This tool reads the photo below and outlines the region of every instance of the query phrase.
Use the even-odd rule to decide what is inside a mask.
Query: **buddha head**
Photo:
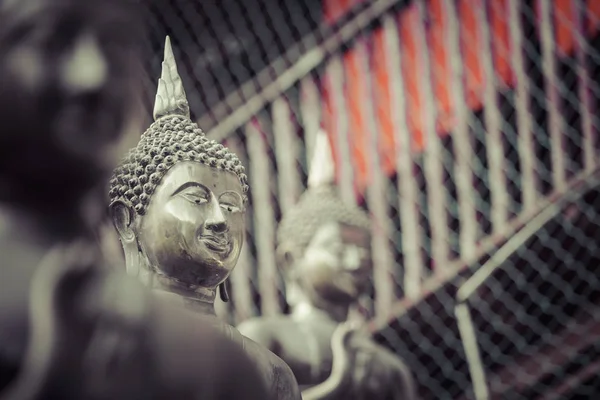
[[[244,237],[244,218],[248,187],[244,168],[236,155],[220,144],[207,138],[199,127],[190,118],[189,108],[175,62],[169,39],[167,38],[153,116],[155,121],[143,134],[137,146],[131,150],[116,170],[110,183],[110,211],[124,250],[128,274],[136,275],[149,284],[156,280],[169,282],[185,290],[207,290],[211,292],[225,282],[237,262]]]
[[[142,30],[133,2],[117,0],[0,0],[0,118],[3,127],[0,139],[0,200],[35,209],[46,215],[72,216],[83,198],[96,186],[104,185],[123,154],[137,136],[129,133],[139,129],[141,112],[139,93],[141,83],[138,62]]]
[[[328,138],[325,132],[320,132],[317,138],[314,157],[309,176],[309,187],[292,210],[283,216],[278,228],[277,237],[277,258],[289,287],[297,288],[303,293],[299,298],[293,291],[287,300],[293,305],[299,299],[307,299],[314,302],[325,300],[328,304],[348,305],[356,301],[367,290],[372,272],[370,222],[368,214],[360,208],[346,204],[339,196],[334,184],[333,162]]]

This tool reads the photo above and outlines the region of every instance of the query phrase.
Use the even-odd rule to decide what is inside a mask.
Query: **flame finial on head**
[[[169,36],[167,36],[165,41],[164,58],[162,65],[161,77],[159,78],[157,91],[154,108],[153,115],[155,121],[162,117],[176,115],[183,116],[190,119],[189,106],[183,86],[182,81],[178,73],[175,59],[171,45]]]
[[[308,179],[308,187],[313,188],[318,186],[329,185],[333,184],[335,180],[335,169],[331,146],[329,140],[327,133],[321,130],[317,133],[316,142],[314,148],[314,152]]]

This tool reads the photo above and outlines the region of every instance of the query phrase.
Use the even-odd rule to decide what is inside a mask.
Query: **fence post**
[[[370,183],[366,189],[367,200],[373,221],[372,238],[374,273],[373,278],[375,286],[375,314],[387,317],[395,298],[394,291],[394,283],[398,281],[394,267],[394,262],[389,243],[391,228],[388,213],[388,203],[386,187],[387,179],[384,173],[379,155],[379,137],[374,108],[375,104],[372,82],[371,56],[368,46],[367,39],[363,37],[357,41],[355,51],[357,51],[355,60],[359,63],[358,69],[363,76],[363,91],[361,111],[365,118],[365,123],[364,127],[367,131],[367,149],[368,167]]]
[[[428,194],[429,224],[431,225],[432,257],[435,268],[435,273],[439,276],[445,276],[449,257],[449,230],[446,204],[447,196],[443,177],[444,171],[441,142],[436,127],[437,113],[431,81],[431,70],[426,26],[427,22],[427,3],[423,0],[415,0],[418,12],[418,17],[412,28],[414,33],[421,58],[422,73],[420,81],[423,97],[423,115],[421,116],[423,121],[425,142],[424,161],[426,184]]]
[[[257,118],[253,118],[250,122],[246,124],[245,130],[248,152],[248,156],[250,160],[250,171],[249,176],[254,214],[254,222],[256,238],[258,280],[261,296],[261,310],[263,315],[271,316],[280,313],[278,293],[278,273],[276,264],[274,247],[275,243],[275,221],[272,201],[271,182],[273,178],[267,146],[263,132]]]
[[[518,150],[521,168],[521,180],[522,200],[524,212],[532,212],[535,208],[537,199],[539,195],[539,178],[536,169],[536,161],[533,137],[533,126],[531,118],[529,79],[526,73],[523,52],[523,33],[521,9],[522,0],[508,0],[508,14],[511,43],[511,64],[515,78],[515,107],[518,135]]]
[[[573,13],[574,19],[574,28],[576,63],[576,68],[578,80],[578,95],[581,106],[580,110],[582,123],[583,137],[584,168],[589,172],[593,171],[596,165],[597,149],[597,129],[594,125],[593,118],[595,106],[593,97],[590,92],[591,88],[591,82],[588,68],[587,54],[590,50],[585,30],[585,20],[586,6],[583,0],[572,0]]]
[[[405,89],[402,66],[402,52],[399,41],[399,33],[395,15],[387,15],[383,21],[383,25],[388,75],[390,79],[391,104],[389,105],[391,112],[392,126],[394,137],[397,177],[397,183],[399,194],[399,216],[402,232],[402,250],[404,257],[404,270],[403,289],[406,297],[416,299],[421,293],[421,286],[424,270],[423,259],[421,254],[422,248],[421,240],[423,234],[419,219],[418,189],[413,171],[412,143],[407,121]]]
[[[548,112],[549,124],[548,128],[550,133],[552,162],[552,172],[554,191],[563,192],[566,188],[566,179],[567,175],[565,157],[564,137],[566,125],[563,117],[561,113],[561,99],[556,69],[556,45],[553,30],[553,24],[552,20],[553,14],[552,10],[553,6],[549,0],[538,0],[540,9],[540,26],[542,57],[542,66],[544,77],[546,95],[548,96]]]
[[[505,168],[505,156],[501,125],[502,118],[497,100],[497,81],[492,51],[490,29],[490,20],[487,7],[488,0],[479,0],[477,11],[481,36],[481,56],[485,82],[484,99],[484,106],[483,111],[487,138],[487,156],[489,168],[489,179],[491,198],[491,219],[493,232],[499,234],[505,230],[508,222],[508,205],[509,201]]]
[[[461,258],[465,260],[472,260],[476,250],[476,244],[479,233],[475,203],[477,194],[474,189],[474,182],[473,161],[475,157],[471,135],[469,131],[469,119],[471,112],[468,107],[466,99],[464,85],[465,79],[460,37],[459,19],[455,0],[444,0],[444,14],[447,39],[446,43],[449,51],[451,92],[453,97],[454,113],[456,124],[452,133],[454,153],[454,174],[456,178],[456,183],[458,203],[458,212],[460,221],[459,244]]]
[[[334,132],[328,132],[332,137],[336,144],[334,147],[337,153],[336,162],[336,166],[339,172],[339,186],[342,199],[349,204],[356,204],[356,198],[354,188],[351,148],[349,141],[349,132],[347,107],[345,97],[345,77],[343,61],[342,57],[335,55],[328,63],[326,69],[326,78],[328,82],[332,106]]]

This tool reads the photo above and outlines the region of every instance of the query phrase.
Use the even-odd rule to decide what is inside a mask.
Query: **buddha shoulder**
[[[290,367],[279,357],[264,346],[259,344],[247,337],[243,337],[243,347],[248,355],[259,363],[269,376],[268,380],[271,385],[271,392],[276,395],[276,398],[280,400],[301,400],[301,394],[295,377]]]
[[[279,343],[279,336],[282,331],[287,331],[287,327],[293,324],[289,319],[281,316],[274,317],[261,317],[248,319],[237,326],[237,328],[241,334],[266,347],[271,349]]]

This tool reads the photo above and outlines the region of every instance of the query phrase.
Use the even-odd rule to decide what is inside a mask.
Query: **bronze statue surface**
[[[148,206],[145,218],[140,218],[139,233],[139,245],[144,249],[149,265],[156,266],[164,278],[172,278],[204,288],[214,289],[225,280],[233,269],[238,258],[244,235],[242,186],[237,176],[228,172],[222,172],[206,165],[191,161],[181,161],[173,166],[165,175],[162,185],[157,187]],[[203,260],[202,264],[198,264],[197,260]]]
[[[245,219],[248,186],[244,168],[236,155],[220,144],[207,138],[197,125],[191,121],[184,89],[178,73],[169,39],[167,37],[162,75],[159,82],[154,111],[155,122],[143,134],[137,146],[131,150],[114,173],[110,188],[110,210],[124,250],[128,273],[136,277],[167,299],[183,305],[206,318],[212,319],[212,324],[242,346],[258,366],[273,397],[280,399],[300,399],[300,394],[296,381],[288,366],[272,352],[244,337],[234,328],[221,322],[214,316],[214,301],[218,289],[224,300],[228,298],[224,283],[237,262],[244,239]]]
[[[271,349],[290,365],[303,391],[304,399],[371,399],[405,399],[404,382],[411,377],[403,363],[390,352],[375,343],[366,335],[351,331],[335,336],[349,317],[350,312],[369,291],[372,271],[370,220],[367,214],[356,206],[346,205],[340,198],[333,183],[333,169],[327,137],[322,133],[318,138],[315,159],[309,179],[309,188],[301,197],[296,206],[285,215],[279,225],[277,249],[278,260],[285,279],[287,299],[292,312],[288,315],[255,318],[245,321],[238,327],[243,334]],[[336,361],[343,367],[334,368]]]
[[[106,268],[94,238],[93,227],[105,206],[100,193],[116,163],[119,144],[126,140],[128,128],[136,119],[135,102],[139,72],[133,63],[139,55],[136,46],[143,36],[137,32],[136,13],[120,0],[0,0],[0,187],[0,398],[10,400],[57,399],[248,399],[261,400],[268,397],[258,373],[241,349],[203,321],[189,317],[188,313],[157,300],[139,282]],[[235,386],[230,384],[232,375],[236,380]]]

